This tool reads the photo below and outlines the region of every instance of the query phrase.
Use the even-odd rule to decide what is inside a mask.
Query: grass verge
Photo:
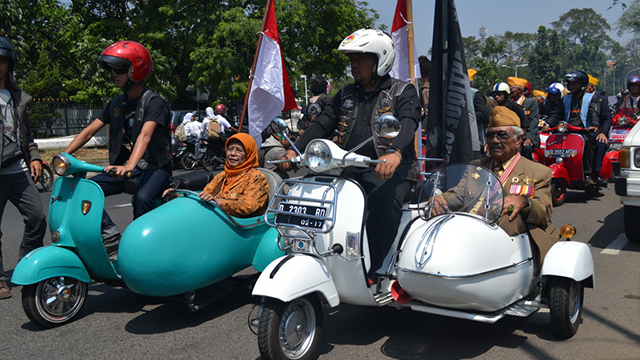
[[[88,147],[78,149],[73,155],[84,161],[91,162],[95,161],[108,160],[108,147]],[[42,159],[48,162],[50,162],[54,155],[56,155],[64,151],[64,148],[57,149],[40,149]]]

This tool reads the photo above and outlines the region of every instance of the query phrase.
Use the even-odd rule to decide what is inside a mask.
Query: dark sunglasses
[[[126,68],[111,68],[111,71],[114,73],[122,75],[122,74],[126,74],[128,71],[128,69]]]
[[[502,142],[507,141],[513,136],[513,133],[511,133],[504,131],[488,131],[486,132],[485,133],[485,139],[488,140],[495,138]]]

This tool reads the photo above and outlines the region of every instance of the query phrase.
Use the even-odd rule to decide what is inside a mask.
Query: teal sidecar
[[[128,226],[121,239],[116,267],[127,287],[140,294],[161,297],[181,294],[210,285],[230,276],[252,264],[259,272],[272,260],[285,254],[279,250],[277,243],[277,230],[267,227],[263,216],[243,219],[230,217],[219,207],[199,199],[195,193],[184,193],[179,197],[137,219]]]
[[[54,157],[53,168],[58,176],[52,192],[49,209],[49,227],[52,234],[52,245],[35,249],[19,261],[12,275],[12,283],[23,285],[22,300],[24,311],[33,322],[47,328],[61,325],[73,320],[81,309],[87,297],[89,283],[93,280],[113,285],[123,285],[142,295],[161,297],[185,294],[189,306],[194,312],[212,299],[195,305],[195,291],[212,285],[252,265],[260,272],[272,261],[285,254],[278,248],[278,231],[266,225],[264,216],[243,219],[231,217],[215,203],[201,200],[193,190],[203,188],[211,178],[211,174],[189,173],[173,179],[179,181],[177,187],[191,189],[178,191],[184,195],[158,207],[130,223],[122,235],[117,260],[109,259],[101,237],[101,219],[105,204],[103,190],[93,181],[86,178],[88,172],[104,172],[103,167],[86,163],[64,152]],[[280,179],[275,173],[261,168],[269,183],[271,197]]]

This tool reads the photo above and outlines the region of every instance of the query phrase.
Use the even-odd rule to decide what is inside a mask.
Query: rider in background
[[[630,93],[625,96],[622,101],[620,108],[629,108],[633,109],[634,113],[640,113],[640,77],[636,75],[630,77],[627,81],[627,88]]]
[[[310,89],[313,95],[309,100],[309,103],[302,109],[303,115],[302,119],[299,120],[298,125],[298,131],[301,135],[322,111],[327,103],[329,102],[330,98],[327,94],[328,94],[329,85],[326,79],[322,76],[315,76],[311,83]]]
[[[561,100],[564,95],[564,86],[556,81],[548,87],[545,91],[547,95],[541,106],[540,115],[548,117],[553,113],[561,102]]]
[[[346,169],[344,175],[354,178],[363,188],[367,195],[367,207],[366,224],[371,260],[371,267],[368,274],[369,284],[375,284],[377,277],[376,270],[380,268],[388,251],[396,236],[402,215],[402,203],[420,175],[415,153],[414,139],[420,116],[421,104],[415,87],[407,82],[392,78],[388,75],[394,62],[395,48],[390,36],[379,30],[361,29],[346,37],[338,47],[338,52],[349,57],[354,83],[341,88],[326,106],[323,111],[295,143],[296,147],[303,150],[312,139],[331,137],[337,129],[336,144],[345,149],[352,149],[373,135],[375,120],[383,114],[392,114],[401,122],[401,130],[398,136],[390,143],[380,138],[368,143],[358,150],[358,154],[385,161],[366,169]],[[298,156],[293,150],[289,150],[284,158],[289,159]],[[282,170],[289,171],[290,163],[283,163]]]
[[[525,132],[525,137],[522,145],[521,154],[531,160],[534,149],[540,147],[540,139],[538,131],[538,126],[539,112],[538,105],[536,100],[525,96],[525,88],[530,88],[531,86],[527,80],[515,77],[508,77],[507,82],[510,87],[510,97],[513,102],[521,106],[524,113],[527,118],[527,122],[522,127]]]
[[[552,175],[551,170],[545,166],[520,156],[518,149],[524,138],[518,115],[505,107],[497,106],[492,109],[491,118],[485,137],[489,157],[473,161],[472,164],[478,164],[492,171],[500,180],[505,194],[503,211],[497,224],[510,236],[514,236],[529,233],[536,244],[540,253],[539,260],[541,264],[544,257],[553,244],[559,239],[559,233],[551,222],[552,206],[550,186]],[[432,213],[437,215],[446,212],[451,204],[453,208],[455,191],[450,194],[436,195]]]
[[[555,127],[560,121],[564,121],[573,126],[587,129],[590,133],[587,135],[583,165],[585,174],[592,174],[592,164],[595,155],[594,142],[595,134],[599,132],[601,126],[600,117],[600,110],[601,102],[593,94],[584,92],[587,88],[589,81],[588,75],[584,71],[575,70],[566,74],[564,78],[570,94],[565,96],[556,109],[556,111],[548,118],[547,122],[549,127]],[[592,180],[597,181],[597,178]]]
[[[103,173],[92,178],[102,189],[105,196],[123,193],[125,180],[123,176],[129,173],[136,182],[136,193],[133,199],[134,220],[154,208],[156,199],[168,185],[172,170],[171,162],[170,111],[166,103],[161,97],[145,87],[143,83],[153,74],[151,54],[142,44],[132,41],[120,41],[109,46],[101,54],[98,61],[105,70],[111,73],[116,86],[122,89],[124,93],[111,100],[105,108],[102,119],[96,119],[72,140],[64,152],[71,154],[81,147],[105,126],[109,124],[109,166],[105,167],[105,172],[113,172],[117,178]],[[121,234],[105,210],[102,221],[102,237],[108,252],[113,254],[117,249]]]
[[[592,178],[597,183],[605,185],[607,181],[598,174],[601,170],[603,160],[609,147],[607,134],[609,134],[612,122],[612,117],[607,97],[599,95],[595,92],[596,86],[600,83],[598,79],[588,74],[589,82],[585,91],[585,92],[593,94],[596,101],[600,103],[599,113],[598,115],[601,126],[595,134],[595,153],[593,158],[592,169],[593,169]]]
[[[221,125],[222,131],[225,135],[229,135],[229,129],[234,133],[238,133],[238,129],[232,126],[228,120],[226,116],[227,110],[225,104],[219,104],[215,106],[215,112],[216,116],[215,118],[219,123]]]

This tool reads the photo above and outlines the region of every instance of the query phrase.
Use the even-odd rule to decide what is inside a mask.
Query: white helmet
[[[507,95],[511,94],[510,93],[510,88],[508,84],[503,82],[500,82],[491,87],[491,91],[492,93],[497,92],[506,92]]]
[[[339,54],[348,54],[369,53],[377,55],[378,60],[376,72],[378,76],[383,76],[387,74],[391,71],[395,57],[395,48],[391,37],[381,31],[372,29],[360,29],[345,38],[338,47]]]
[[[555,82],[551,84],[547,90],[548,93],[550,89],[557,89],[561,96],[561,97],[565,97],[563,96],[566,95],[566,89],[562,84],[558,82]]]

